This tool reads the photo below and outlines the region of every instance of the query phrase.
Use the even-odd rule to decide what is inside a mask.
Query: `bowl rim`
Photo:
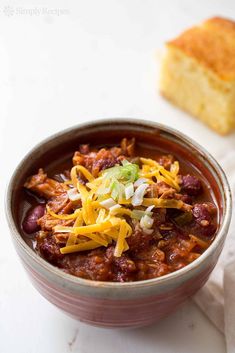
[[[196,269],[216,250],[219,245],[226,238],[231,219],[232,211],[232,197],[230,187],[226,176],[222,168],[212,155],[203,147],[195,141],[178,130],[161,123],[143,119],[116,117],[117,118],[99,119],[84,123],[79,123],[55,133],[43,139],[33,147],[29,151],[20,161],[12,174],[5,193],[5,212],[9,228],[12,236],[22,250],[34,261],[45,270],[59,279],[63,281],[67,281],[71,283],[85,287],[102,288],[126,288],[130,289],[140,287],[154,286],[166,283],[187,274],[191,271]],[[183,268],[160,277],[146,280],[129,282],[121,282],[99,281],[84,279],[64,272],[60,269],[49,263],[33,251],[23,239],[15,224],[11,210],[11,196],[14,191],[14,180],[20,168],[30,157],[34,152],[52,140],[56,139],[78,129],[85,128],[87,129],[105,125],[114,125],[119,123],[138,126],[138,125],[161,130],[175,136],[204,155],[220,177],[224,193],[224,205],[225,210],[223,220],[214,240],[201,256]]]

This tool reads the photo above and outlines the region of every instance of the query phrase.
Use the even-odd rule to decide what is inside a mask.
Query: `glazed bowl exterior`
[[[227,234],[231,216],[231,194],[227,180],[222,170],[215,160],[200,146],[182,134],[168,127],[156,123],[130,119],[110,119],[79,125],[71,128],[54,135],[43,141],[30,151],[17,167],[9,183],[6,199],[6,210],[8,222],[14,245],[23,265],[33,284],[40,293],[52,303],[74,318],[89,324],[106,327],[134,327],[146,325],[156,321],[164,317],[204,285],[218,260]],[[43,160],[53,152],[70,145],[71,141],[77,141],[77,145],[85,140],[92,142],[96,134],[102,134],[105,140],[105,136],[110,138],[117,133],[123,136],[139,135],[147,137],[152,140],[160,139],[172,143],[174,147],[173,153],[178,149],[200,169],[210,182],[219,206],[219,228],[215,240],[205,252],[195,261],[182,269],[159,278],[137,282],[119,283],[92,281],[80,278],[67,274],[50,264],[40,257],[26,244],[21,235],[16,213],[17,194],[22,187],[24,180],[28,176],[40,166],[40,161]]]

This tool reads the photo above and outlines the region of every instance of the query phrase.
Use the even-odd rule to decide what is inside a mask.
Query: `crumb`
[[[73,336],[71,341],[68,342],[69,347],[70,351],[72,351],[75,343],[77,339],[79,331],[80,330],[76,329]]]
[[[188,324],[188,328],[191,330],[194,330],[195,328],[195,324],[193,322]]]
[[[234,256],[234,251],[230,250],[229,252],[228,250],[228,256],[230,257]]]

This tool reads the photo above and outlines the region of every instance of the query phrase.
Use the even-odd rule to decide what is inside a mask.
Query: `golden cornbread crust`
[[[186,31],[174,40],[168,42],[166,46],[166,53],[163,60],[161,73],[160,88],[162,95],[174,104],[198,118],[217,132],[223,135],[227,134],[235,129],[235,22],[221,18],[215,17],[204,22],[202,25],[196,26]]]
[[[183,51],[187,55],[197,59],[202,64],[216,73],[221,79],[230,81],[231,80],[235,80],[235,23],[234,21],[218,17],[214,17],[197,26],[191,28],[183,33],[175,39],[167,43],[168,46],[173,46]]]

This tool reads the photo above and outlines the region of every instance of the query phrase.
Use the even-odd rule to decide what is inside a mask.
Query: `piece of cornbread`
[[[177,38],[166,43],[166,52],[163,60],[160,84],[160,88],[162,95],[184,110],[199,118],[216,131],[221,134],[227,134],[235,128],[235,22],[230,20],[218,17],[214,17],[197,26],[191,28],[183,33]]]

